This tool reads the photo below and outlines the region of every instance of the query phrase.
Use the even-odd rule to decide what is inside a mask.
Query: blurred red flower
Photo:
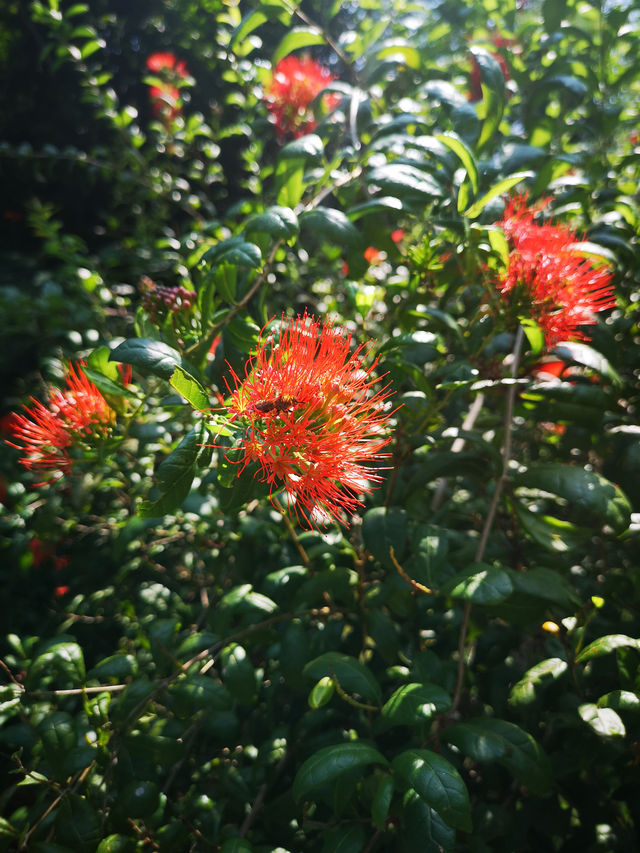
[[[320,92],[336,78],[324,67],[308,56],[298,57],[290,55],[278,62],[274,71],[272,79],[265,96],[267,108],[273,117],[278,137],[282,140],[288,137],[297,138],[314,130],[317,125],[310,105]],[[340,100],[340,95],[329,93],[323,99],[327,111],[336,107]]]
[[[404,239],[405,233],[403,229],[395,229],[391,234],[391,240],[395,243],[399,243]]]
[[[180,91],[177,82],[189,76],[185,62],[176,58],[171,52],[164,53],[160,52],[150,55],[146,62],[147,66],[153,73],[161,76],[162,80],[161,85],[150,85],[150,94],[153,110],[156,117],[168,122],[176,118],[182,111],[182,104],[180,100]]]
[[[468,100],[472,102],[480,101],[483,97],[482,88],[482,78],[480,66],[473,55],[471,58],[471,71],[470,75]],[[516,40],[507,38],[494,34],[491,37],[491,41],[496,48],[511,48],[516,44]],[[498,63],[504,77],[505,82],[510,81],[510,74],[508,65],[504,57],[495,51],[490,53]],[[508,97],[511,92],[507,92]]]
[[[576,246],[577,239],[575,231],[568,226],[548,223],[539,225],[534,220],[534,216],[545,205],[528,206],[526,197],[516,196],[508,202],[503,218],[498,224],[502,227],[511,247],[507,268],[499,280],[498,288],[504,300],[514,307],[521,317],[527,315],[542,328],[547,349],[564,340],[589,338],[579,327],[596,323],[594,314],[615,306],[611,269],[605,265],[594,267],[585,259]]]
[[[383,260],[383,253],[379,250],[372,246],[369,246],[364,252],[364,257],[367,262],[371,265],[375,265],[379,263]]]
[[[28,469],[47,472],[47,479],[57,478],[50,472],[59,472],[57,476],[71,469],[73,460],[70,451],[79,444],[97,438],[105,437],[113,425],[115,414],[97,388],[87,377],[79,362],[75,367],[70,364],[66,382],[66,390],[50,387],[46,405],[31,397],[32,406],[24,406],[25,414],[15,414],[9,430],[17,443],[6,441],[9,445],[22,451],[24,455],[19,461]]]
[[[352,515],[361,504],[360,495],[382,479],[375,469],[366,464],[385,457],[380,451],[389,441],[387,430],[390,414],[384,403],[391,393],[387,387],[374,392],[375,380],[372,375],[376,362],[366,369],[361,362],[370,347],[362,344],[350,353],[350,334],[343,329],[305,315],[282,320],[279,333],[262,333],[255,353],[246,366],[244,381],[232,371],[234,389],[230,388],[233,419],[242,417],[246,423],[238,474],[251,462],[259,464],[257,475],[274,490],[283,488],[298,520],[305,526],[315,526],[333,519],[346,523],[343,514]]]

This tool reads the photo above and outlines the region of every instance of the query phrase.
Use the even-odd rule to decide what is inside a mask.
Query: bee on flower
[[[497,223],[503,230],[510,248],[507,266],[497,282],[497,288],[503,299],[520,317],[534,320],[543,331],[546,349],[550,349],[559,342],[573,339],[588,340],[582,326],[596,324],[595,314],[616,306],[612,280],[612,270],[606,265],[593,266],[580,251],[576,234],[569,226],[549,223],[537,224],[535,217],[545,203],[529,207],[526,197],[517,196],[509,200],[502,219]]]
[[[388,455],[381,452],[390,440],[388,430],[390,413],[387,401],[391,393],[388,386],[376,391],[373,373],[377,362],[368,367],[362,365],[369,346],[363,345],[350,352],[350,334],[343,329],[305,314],[289,320],[283,317],[278,334],[262,333],[255,352],[246,367],[244,380],[232,371],[230,412],[233,420],[243,419],[243,435],[239,442],[238,475],[251,463],[256,463],[256,475],[274,491],[284,490],[289,506],[303,526],[311,527],[332,519],[342,522],[362,505],[359,495],[367,492],[382,479],[375,464]]]

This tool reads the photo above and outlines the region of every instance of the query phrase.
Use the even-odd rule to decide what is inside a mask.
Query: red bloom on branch
[[[572,339],[589,339],[579,327],[596,323],[595,314],[615,306],[611,269],[604,265],[593,267],[579,250],[575,231],[565,225],[535,223],[534,217],[543,205],[528,207],[526,197],[519,196],[509,200],[503,219],[499,222],[511,247],[507,268],[498,283],[498,288],[504,300],[514,306],[519,315],[533,319],[543,331],[546,347],[551,348],[560,341]]]
[[[267,90],[265,98],[267,108],[274,118],[277,134],[281,140],[288,137],[297,138],[313,131],[317,125],[310,104],[335,78],[324,66],[307,56],[302,57],[288,56],[277,63],[270,85]],[[341,99],[339,95],[329,93],[323,100],[327,111],[333,109]]]
[[[64,472],[71,469],[73,461],[71,450],[80,444],[104,437],[108,434],[113,424],[115,415],[97,388],[87,377],[79,364],[74,368],[70,363],[64,391],[56,388],[50,389],[46,405],[31,397],[32,406],[24,406],[25,414],[15,414],[10,429],[12,436],[18,443],[7,441],[7,443],[23,452],[20,462],[28,469],[47,472],[47,480],[52,478],[51,472]]]
[[[387,430],[390,415],[384,403],[391,393],[387,387],[374,392],[375,380],[372,375],[376,362],[366,369],[362,364],[369,347],[363,344],[350,353],[350,335],[342,329],[304,314],[293,319],[282,319],[279,333],[261,335],[256,351],[246,367],[243,381],[232,371],[234,389],[229,388],[234,419],[242,417],[247,427],[240,445],[239,473],[250,463],[258,463],[258,476],[274,491],[283,488],[297,518],[306,526],[321,524],[331,518],[344,522],[344,514],[352,515],[362,504],[358,494],[369,492],[372,484],[382,479],[375,468],[368,464],[387,456],[380,452],[389,441]]]
[[[160,52],[150,55],[146,62],[148,68],[155,74],[160,76],[162,81],[160,85],[153,85],[149,88],[153,111],[156,117],[167,122],[171,121],[182,113],[182,104],[180,100],[180,90],[178,84],[180,80],[189,77],[185,62],[176,58],[172,53],[164,53]]]

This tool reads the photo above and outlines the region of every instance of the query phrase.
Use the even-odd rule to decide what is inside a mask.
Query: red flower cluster
[[[87,377],[79,363],[75,368],[70,363],[66,383],[66,390],[50,388],[47,406],[31,397],[31,407],[25,406],[25,414],[14,414],[9,428],[13,438],[20,443],[6,442],[24,453],[19,461],[28,469],[46,472],[48,480],[55,479],[73,466],[71,451],[80,444],[89,440],[107,436],[114,422],[115,414],[97,388]],[[50,472],[60,472],[56,477]]]
[[[546,347],[550,348],[562,340],[588,338],[578,327],[595,323],[594,313],[614,307],[615,303],[611,269],[606,266],[593,267],[576,248],[576,233],[567,225],[537,224],[533,218],[543,205],[528,207],[526,197],[518,196],[508,202],[503,219],[499,222],[511,247],[507,268],[498,283],[499,292],[522,316],[526,314],[540,326],[544,334]]]
[[[166,122],[170,122],[182,113],[179,88],[176,84],[181,80],[189,77],[185,61],[180,61],[171,53],[163,53],[159,52],[148,57],[146,64],[150,71],[162,77],[162,84],[150,86],[150,94],[153,110],[156,117]]]
[[[384,404],[390,393],[388,386],[376,393],[372,373],[376,363],[365,369],[361,361],[369,348],[363,344],[350,354],[350,335],[340,328],[305,315],[282,320],[279,334],[262,334],[255,353],[247,365],[244,382],[233,372],[234,389],[229,388],[233,418],[243,417],[247,425],[241,444],[240,473],[250,462],[258,463],[260,480],[268,483],[272,491],[283,488],[298,520],[306,526],[314,526],[334,519],[344,522],[344,512],[351,516],[362,503],[358,495],[371,490],[371,483],[382,480],[375,468],[365,464],[385,457],[380,451],[390,440],[386,432],[390,415]]]
[[[328,70],[314,60],[307,56],[302,57],[288,56],[277,63],[271,82],[265,97],[267,108],[274,118],[277,134],[281,140],[288,137],[297,138],[313,131],[317,125],[310,104],[327,85],[336,79]],[[340,96],[332,93],[325,95],[324,104],[329,111],[335,108],[340,100]]]

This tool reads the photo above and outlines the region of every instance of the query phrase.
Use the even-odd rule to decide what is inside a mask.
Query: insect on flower
[[[254,354],[246,366],[243,380],[232,371],[232,385],[228,384],[231,420],[243,423],[243,433],[238,442],[239,456],[233,460],[238,466],[238,475],[251,463],[255,464],[256,477],[269,485],[271,493],[283,490],[290,509],[304,527],[314,526],[332,519],[342,523],[362,505],[361,496],[382,480],[377,462],[388,456],[382,450],[389,441],[388,428],[392,412],[387,400],[391,393],[388,386],[375,391],[376,380],[373,375],[376,361],[367,368],[362,365],[370,345],[361,345],[351,352],[349,332],[305,314],[292,319],[283,318],[276,335],[263,330]]]

